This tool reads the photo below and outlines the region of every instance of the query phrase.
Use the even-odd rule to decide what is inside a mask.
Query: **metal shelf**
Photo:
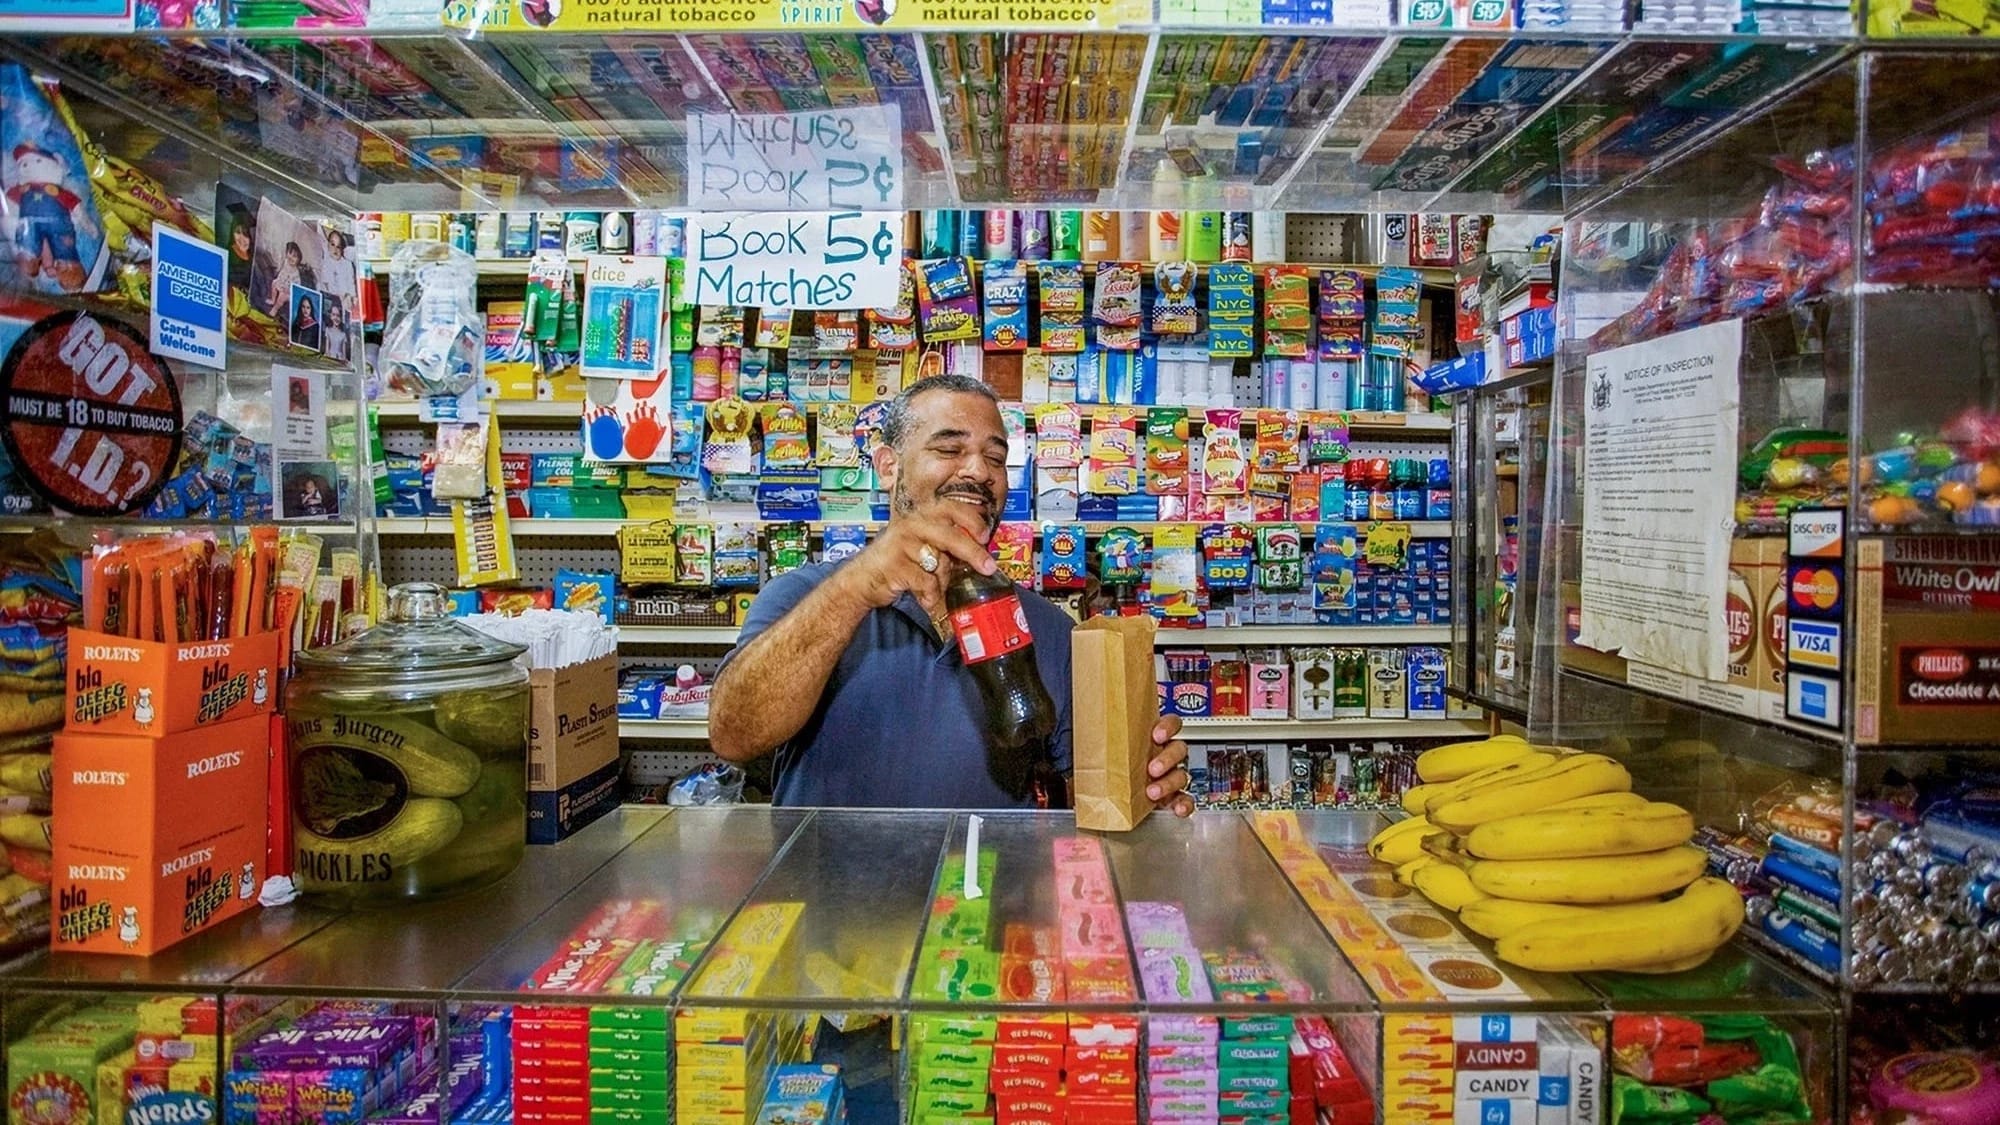
[[[1446,625],[1386,626],[1353,626],[1309,624],[1271,625],[1252,624],[1226,627],[1160,629],[1156,635],[1156,647],[1215,644],[1274,645],[1448,644],[1451,638],[1451,626]]]
[[[577,401],[503,400],[490,401],[488,405],[493,415],[503,419],[569,422],[579,421],[584,403]],[[414,401],[382,401],[373,404],[379,419],[384,422],[407,422],[413,424],[419,422],[420,404]]]
[[[1189,741],[1328,739],[1383,737],[1407,738],[1484,736],[1487,732],[1486,722],[1478,719],[1413,720],[1364,718],[1325,720],[1235,719],[1191,718],[1184,721],[1181,737]]]
[[[1403,644],[1444,644],[1450,641],[1450,626],[1247,625],[1193,629],[1162,629],[1156,635],[1156,647],[1228,644],[1254,645]],[[619,641],[642,644],[666,644],[715,645],[734,644],[740,632],[740,626],[619,625]]]
[[[614,537],[622,527],[652,524],[664,521],[638,518],[571,519],[531,517],[509,521],[512,531],[518,535],[556,535]],[[423,517],[379,517],[373,520],[378,534],[385,536],[438,536],[452,534],[451,516]],[[1087,534],[1100,534],[1117,526],[1142,530],[1180,524],[1202,524],[1222,521],[1155,521],[1136,520],[1081,522]],[[1450,521],[1326,521],[1331,522],[1354,522],[1358,527],[1374,522],[1408,523],[1414,538],[1442,538],[1451,535]],[[1244,526],[1296,526],[1310,533],[1313,521],[1268,521],[1261,523],[1245,521]],[[724,515],[683,521],[688,523],[729,522],[789,523],[794,521],[759,520],[733,521]],[[857,526],[843,521],[808,521],[815,532],[831,524],[838,526]],[[870,521],[857,524],[872,531],[882,528],[881,522]]]
[[[734,645],[741,628],[735,625],[707,626],[633,625],[621,625],[617,627],[620,643],[655,644]]]
[[[1449,435],[1451,421],[1448,413],[1348,412],[1350,432]],[[562,421],[580,418],[585,404],[579,401],[494,400],[489,404],[493,413],[503,418]],[[413,401],[384,401],[373,404],[382,420],[415,420],[419,412],[419,404]],[[858,405],[850,402],[792,401],[791,405],[809,414],[829,405]],[[1101,407],[1116,407],[1128,404],[1076,403],[1085,412]]]
[[[476,271],[480,277],[517,277],[525,279],[529,272],[534,259],[530,257],[500,259],[482,258],[476,260]],[[377,276],[387,277],[392,259],[384,257],[358,259],[361,263],[370,267]],[[569,263],[574,267],[581,267],[583,258],[572,258]]]
[[[685,719],[619,719],[619,735],[621,739],[676,739],[705,741],[708,736],[708,720],[704,718],[689,718]]]

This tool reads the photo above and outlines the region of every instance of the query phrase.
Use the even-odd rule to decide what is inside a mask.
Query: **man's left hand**
[[[1153,744],[1161,748],[1149,762],[1148,773],[1153,780],[1147,788],[1147,797],[1153,800],[1157,809],[1170,810],[1177,816],[1188,817],[1195,811],[1195,802],[1185,791],[1191,780],[1185,765],[1189,752],[1187,744],[1177,738],[1182,726],[1181,718],[1167,715],[1158,720],[1152,731]]]

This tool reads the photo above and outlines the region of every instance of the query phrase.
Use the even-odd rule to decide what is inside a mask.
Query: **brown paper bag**
[[[1154,752],[1150,733],[1159,716],[1153,649],[1156,623],[1149,615],[1096,617],[1077,626],[1072,633],[1072,663],[1074,750],[1072,785],[1076,824],[1081,829],[1120,831],[1133,829],[1152,811],[1153,803],[1146,795],[1148,763]]]

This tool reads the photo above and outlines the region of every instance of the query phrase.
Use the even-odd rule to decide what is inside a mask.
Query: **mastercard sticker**
[[[1837,563],[1810,561],[1791,564],[1788,568],[1787,585],[1791,615],[1799,617],[1838,620],[1843,614],[1844,577],[1843,568]]]

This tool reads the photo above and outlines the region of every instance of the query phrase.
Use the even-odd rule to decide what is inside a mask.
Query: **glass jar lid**
[[[506,664],[527,650],[522,646],[496,639],[454,620],[448,615],[449,597],[445,588],[433,583],[406,583],[390,588],[383,618],[377,625],[338,644],[298,653],[299,665],[316,669],[368,672],[419,672]]]

